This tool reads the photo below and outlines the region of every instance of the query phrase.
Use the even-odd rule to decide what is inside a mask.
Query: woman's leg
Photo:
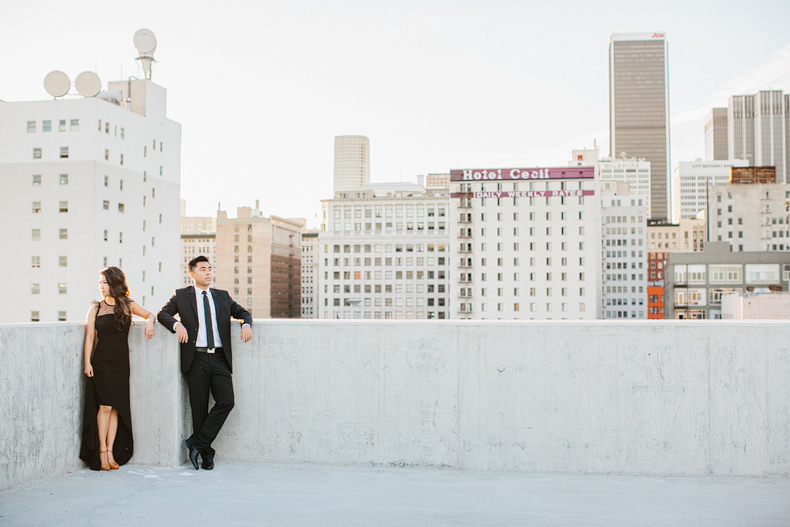
[[[107,434],[107,440],[108,460],[111,465],[115,462],[112,452],[117,432],[118,424],[118,414],[116,409],[112,408],[110,413]]]
[[[113,409],[110,406],[100,405],[97,415],[97,422],[100,451],[100,458],[102,466],[103,466],[108,464],[106,452],[108,448],[107,437],[110,421],[110,417]]]

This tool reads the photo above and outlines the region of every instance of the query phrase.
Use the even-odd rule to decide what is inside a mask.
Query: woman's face
[[[104,275],[100,275],[99,284],[99,288],[100,292],[103,297],[107,297],[110,296],[110,288]]]

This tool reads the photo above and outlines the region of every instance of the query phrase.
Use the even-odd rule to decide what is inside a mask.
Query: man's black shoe
[[[189,458],[195,469],[199,469],[198,459],[199,451],[192,446],[188,439],[185,439],[184,443],[188,451]]]
[[[212,470],[214,467],[214,462],[213,457],[206,457],[201,455],[202,459],[202,468],[206,470]]]

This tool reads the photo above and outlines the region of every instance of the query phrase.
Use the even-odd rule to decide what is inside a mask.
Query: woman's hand
[[[94,375],[93,369],[91,364],[89,363],[88,362],[85,366],[84,373],[85,373],[87,377],[93,377]]]
[[[150,340],[155,334],[154,328],[155,324],[155,317],[149,316],[146,322],[145,330],[145,334],[146,338]]]

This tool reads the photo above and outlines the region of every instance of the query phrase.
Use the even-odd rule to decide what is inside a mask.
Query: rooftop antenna
[[[156,48],[156,38],[151,30],[143,28],[137,31],[134,35],[133,41],[139,55],[136,59],[140,62],[146,79],[150,80],[152,63],[155,62],[153,55]]]

